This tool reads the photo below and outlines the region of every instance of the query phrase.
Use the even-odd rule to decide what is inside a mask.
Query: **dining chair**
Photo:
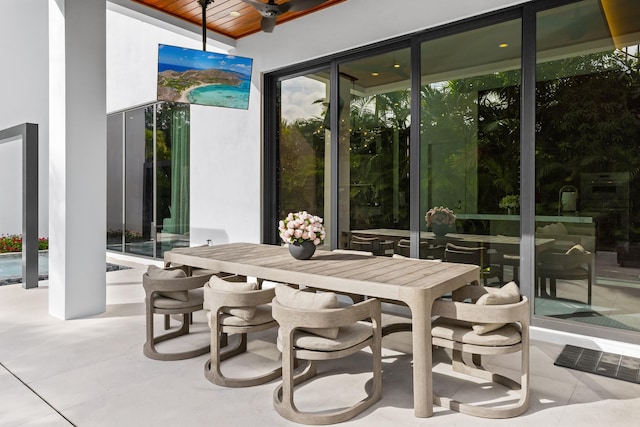
[[[510,282],[501,288],[487,288],[475,285],[468,285],[453,292],[451,300],[435,300],[433,307],[433,315],[440,316],[433,322],[432,333],[432,345],[451,350],[452,371],[479,378],[484,381],[479,384],[481,390],[490,387],[487,382],[500,384],[508,388],[519,392],[518,400],[512,403],[491,405],[462,402],[434,393],[434,404],[466,414],[488,418],[506,418],[519,416],[529,408],[529,320],[530,312],[528,299],[520,294],[516,282]],[[482,365],[482,356],[509,354],[520,351],[520,371],[518,380],[485,369]],[[477,395],[482,400],[482,390]],[[471,362],[468,357],[463,357],[464,354],[470,355]]]
[[[438,260],[444,258],[444,253],[445,247],[441,245],[434,245],[427,241],[420,241],[419,246],[419,259],[425,259]],[[397,243],[395,252],[399,255],[406,257],[410,257],[410,239],[400,239]]]
[[[238,276],[228,276],[223,278],[212,276],[208,283],[204,287],[204,307],[208,311],[208,319],[211,332],[211,357],[205,364],[204,371],[206,379],[217,385],[228,387],[248,387],[266,383],[281,376],[281,367],[256,376],[243,378],[232,378],[223,374],[221,368],[221,362],[247,351],[247,334],[266,330],[279,326],[272,316],[270,303],[276,294],[274,288],[260,289],[258,283],[247,282],[246,277]],[[228,343],[228,335],[238,334],[239,338],[234,347],[229,347],[222,350]]]
[[[577,244],[565,252],[560,252],[550,251],[544,252],[539,255],[537,264],[538,288],[537,295],[555,298],[557,297],[557,280],[586,280],[587,284],[587,304],[591,306],[592,300],[592,293],[593,271],[594,255],[590,252],[585,250],[581,245]],[[549,290],[547,293],[547,278],[549,281]]]
[[[390,256],[393,254],[394,244],[393,240],[382,240],[378,237],[371,237],[352,234],[350,244],[350,249],[354,250],[371,252],[375,255],[380,256]]]
[[[499,265],[490,263],[490,256],[486,247],[466,247],[447,243],[445,250],[445,261],[449,262],[479,265],[481,278],[486,287],[489,283],[490,279],[494,278],[498,279],[499,285],[503,285],[503,275],[502,270]]]
[[[188,334],[190,329],[191,314],[203,309],[203,292],[202,288],[209,279],[211,275],[188,276],[182,268],[172,268],[164,269],[151,265],[143,275],[142,280],[145,294],[146,330],[146,341],[143,348],[143,352],[147,357],[157,360],[180,360],[195,357],[207,353],[209,349],[209,344],[197,349],[171,353],[158,351],[156,344]],[[154,314],[164,315],[164,324],[165,330],[170,329],[170,319],[173,315],[181,318],[181,324],[178,329],[155,337],[154,324]]]
[[[277,342],[282,354],[282,382],[274,392],[274,407],[281,416],[297,423],[318,425],[338,423],[351,419],[365,410],[381,399],[382,392],[381,337],[381,315],[380,302],[374,298],[346,307],[338,307],[337,295],[331,292],[313,293],[294,289],[284,285],[277,285],[272,305],[274,318],[280,325]],[[333,410],[324,410],[316,412],[299,411],[294,402],[294,387],[313,378],[317,372],[316,362],[343,358],[354,354],[366,347],[370,347],[372,360],[372,382],[365,398],[353,405]],[[296,374],[294,368],[296,360],[306,360],[307,364],[303,370]]]
[[[510,266],[512,271],[512,280],[518,282],[519,282],[519,271],[521,259],[519,254],[499,252],[498,255],[498,263],[501,269],[503,276],[503,280],[507,280],[504,278],[505,270],[505,266]]]

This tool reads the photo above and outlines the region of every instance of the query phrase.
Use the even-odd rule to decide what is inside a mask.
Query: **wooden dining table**
[[[433,302],[438,298],[469,283],[479,283],[480,273],[479,266],[403,258],[376,257],[357,254],[319,250],[308,260],[297,260],[290,255],[286,247],[262,244],[242,243],[231,243],[219,245],[172,249],[164,254],[164,262],[259,278],[269,281],[308,286],[326,290],[366,296],[401,302],[407,305],[411,311],[413,358],[413,392],[415,417],[430,417],[433,413],[433,394],[431,324]]]

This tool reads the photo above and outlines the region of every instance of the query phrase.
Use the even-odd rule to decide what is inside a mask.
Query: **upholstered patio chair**
[[[143,286],[145,291],[146,323],[146,341],[143,348],[145,356],[157,360],[180,360],[195,357],[209,352],[209,345],[192,350],[171,353],[157,351],[156,344],[188,334],[190,329],[191,314],[203,308],[203,292],[202,288],[209,279],[210,275],[188,276],[182,268],[162,269],[152,265],[143,276]],[[176,330],[155,337],[154,328],[154,314],[160,314],[164,316],[165,330],[169,329],[170,317],[175,316],[181,318],[181,326]]]
[[[420,241],[419,248],[419,258],[421,259],[440,260],[444,258],[444,253],[445,247],[441,245],[435,245],[428,241]],[[396,254],[406,257],[410,257],[410,239],[400,239],[396,245]]]
[[[557,280],[586,280],[587,294],[587,304],[591,306],[592,300],[592,291],[594,255],[579,244],[574,246],[565,252],[557,252],[553,251],[545,252],[539,255],[537,264],[538,288],[537,296],[549,296],[556,299],[557,291]],[[549,292],[547,292],[547,278],[549,281]]]
[[[278,346],[282,352],[282,382],[274,391],[274,407],[281,416],[297,423],[318,425],[338,423],[351,419],[365,410],[381,399],[382,392],[381,341],[381,315],[380,302],[376,299],[371,299],[343,308],[338,308],[336,294],[328,292],[318,293],[305,292],[279,284],[276,288],[276,296],[272,302],[274,319],[279,323]],[[316,365],[317,361],[337,359],[352,355],[369,346],[373,362],[371,388],[364,399],[351,406],[345,408],[315,412],[301,412],[294,403],[294,387],[314,377],[317,369]],[[299,359],[308,361],[306,367],[298,374],[294,373],[294,361]]]
[[[481,278],[485,286],[488,285],[490,279],[494,278],[498,279],[500,285],[503,285],[503,275],[502,270],[499,265],[493,264],[490,261],[490,256],[486,247],[465,247],[447,243],[445,250],[445,261],[450,262],[478,265],[480,268],[480,272]]]
[[[375,255],[380,256],[390,256],[393,254],[394,244],[393,240],[382,240],[378,237],[370,237],[353,234],[351,237],[350,246],[350,250],[364,251],[371,252]]]
[[[500,406],[465,403],[434,394],[434,404],[467,414],[487,418],[507,418],[517,416],[525,412],[529,406],[529,303],[526,297],[520,295],[516,282],[511,282],[501,288],[486,288],[475,285],[468,285],[453,292],[451,300],[436,300],[433,306],[433,314],[439,317],[433,322],[432,335],[433,345],[452,350],[452,367],[454,371],[503,385],[513,390],[519,391],[518,401]],[[520,379],[515,380],[503,375],[486,370],[482,365],[482,355],[495,355],[506,354],[520,352]],[[471,363],[464,359],[464,353],[471,355]],[[488,386],[484,382],[480,387]],[[483,394],[480,389],[479,396]]]
[[[244,378],[231,378],[223,374],[221,368],[221,362],[247,351],[247,334],[266,330],[279,326],[272,316],[270,303],[276,294],[274,288],[259,289],[258,283],[247,282],[245,277],[232,276],[223,278],[212,276],[204,288],[204,307],[209,311],[208,316],[211,333],[211,357],[205,364],[204,371],[206,379],[217,385],[228,387],[248,387],[266,383],[281,376],[281,367],[257,376]],[[227,336],[234,334],[240,335],[236,346],[222,350],[227,344]]]

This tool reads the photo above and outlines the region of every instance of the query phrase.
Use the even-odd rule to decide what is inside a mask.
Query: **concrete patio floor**
[[[63,321],[48,315],[48,283],[43,281],[37,289],[25,290],[19,285],[0,286],[0,426],[261,426],[284,426],[297,425],[281,418],[272,407],[272,393],[278,381],[257,387],[238,389],[222,388],[208,382],[202,372],[207,355],[185,361],[165,362],[150,360],[141,353],[145,334],[144,298],[140,277],[147,266],[117,260],[134,268],[107,273],[107,312],[94,317]],[[383,342],[383,399],[371,408],[344,425],[375,427],[380,426],[635,426],[640,418],[640,385],[554,366],[554,361],[562,349],[562,345],[533,340],[531,350],[531,406],[525,414],[514,419],[490,420],[467,416],[436,407],[432,418],[420,419],[413,416],[410,338],[408,332],[386,336]],[[370,359],[365,351],[351,358],[320,365],[318,380],[300,389],[298,405],[303,409],[330,407],[359,400],[368,386]],[[437,392],[472,401],[498,405],[514,397],[502,388],[472,383],[450,374],[446,353],[438,349],[434,354],[434,386]],[[224,364],[226,372],[248,374],[250,369],[266,369],[279,363],[272,331],[250,337],[250,352]],[[183,345],[198,346],[209,341],[208,328],[202,313],[195,318],[194,331]],[[517,354],[486,360],[515,377],[519,360]]]

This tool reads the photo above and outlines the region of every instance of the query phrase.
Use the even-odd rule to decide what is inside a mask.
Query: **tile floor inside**
[[[147,359],[142,353],[145,333],[144,300],[141,277],[147,266],[130,263],[131,269],[107,273],[107,311],[100,315],[64,322],[48,314],[48,285],[45,280],[38,289],[25,290],[19,285],[0,286],[0,426],[253,426],[283,426],[296,425],[278,416],[272,406],[272,394],[277,381],[256,387],[236,389],[215,386],[206,380],[203,371],[207,355],[184,361],[164,362]],[[529,410],[520,417],[504,420],[481,419],[434,407],[434,417],[427,419],[414,418],[413,411],[410,334],[398,332],[383,339],[383,399],[363,414],[343,424],[357,426],[542,426],[633,426],[640,417],[640,385],[559,367],[553,364],[563,345],[533,340],[531,348],[531,402]],[[300,389],[297,402],[301,409],[320,409],[358,401],[368,386],[370,359],[365,351],[353,357],[319,365],[319,379]],[[434,386],[437,393],[489,405],[500,405],[515,397],[504,389],[451,375],[447,354],[441,349],[434,352]],[[267,369],[279,363],[279,354],[275,348],[273,331],[250,336],[249,353],[228,361],[223,368],[230,374],[250,374],[250,369]],[[199,346],[210,339],[204,317],[201,313],[196,316],[192,334],[182,341],[181,346]],[[489,366],[515,376],[520,362],[517,354],[486,359]],[[175,342],[166,342],[164,346],[179,349]],[[161,319],[158,315],[157,324],[161,328]]]

